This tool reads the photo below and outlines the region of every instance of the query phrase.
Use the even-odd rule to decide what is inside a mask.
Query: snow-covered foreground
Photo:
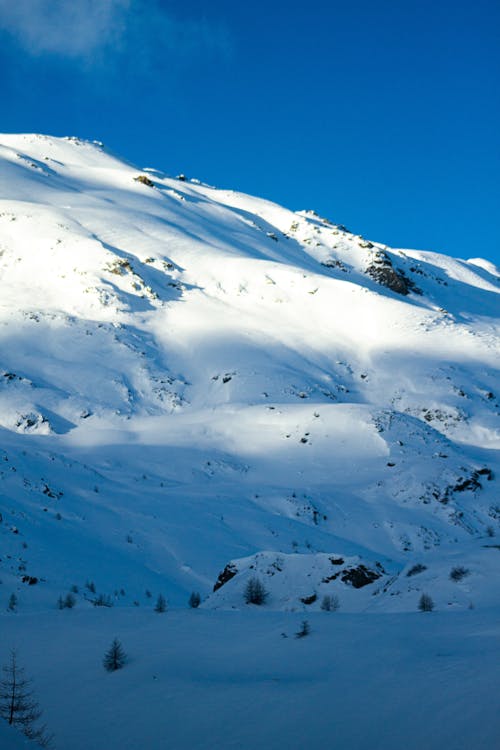
[[[489,692],[499,672],[493,657],[500,603],[499,384],[500,270],[479,256],[489,249],[472,248],[469,262],[430,252],[391,249],[308,211],[293,212],[264,200],[127,164],[96,143],[34,135],[0,135],[0,647],[3,658],[14,642],[34,675],[60,750],[83,748],[312,747],[494,747],[498,728]],[[119,675],[103,674],[100,657],[114,633],[122,638],[131,661]],[[257,575],[269,596],[258,611],[243,600],[248,581]],[[309,618],[314,633],[299,641],[292,637],[300,619]],[[421,594],[432,596],[437,610],[428,615],[416,611]],[[151,610],[159,593],[168,599],[169,614],[155,616]],[[340,612],[327,614],[320,609],[325,596],[340,601]],[[192,591],[201,593],[200,610],[185,610]],[[71,590],[76,609],[56,610]]]
[[[232,612],[180,611],[157,615],[150,610],[114,610],[58,612],[3,618],[1,658],[5,658],[7,644],[17,644],[23,661],[34,679],[38,696],[45,709],[45,719],[56,735],[57,747],[72,750],[140,749],[205,750],[217,749],[315,750],[330,747],[340,750],[472,750],[495,750],[500,730],[500,703],[498,695],[498,657],[500,642],[498,611],[363,616],[334,613],[310,615],[311,635],[296,640],[303,616],[263,611]],[[122,670],[109,674],[102,668],[102,657],[114,636],[119,636],[130,660]]]

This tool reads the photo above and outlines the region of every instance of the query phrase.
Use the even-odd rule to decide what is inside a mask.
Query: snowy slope
[[[296,639],[302,616],[269,611],[235,612],[178,611],[159,616],[142,608],[109,610],[45,612],[35,618],[19,616],[7,619],[2,633],[23,643],[23,659],[36,679],[34,686],[59,750],[166,750],[256,749],[320,750],[328,746],[344,750],[440,750],[494,750],[498,745],[498,649],[500,642],[498,618],[478,611],[369,615],[318,612],[310,616],[311,632],[308,638]],[[130,659],[124,669],[109,674],[102,669],[102,654],[117,633]],[[18,750],[23,744],[1,745],[2,750]],[[0,743],[6,734],[0,722]]]
[[[500,501],[498,493],[499,403],[499,270],[484,260],[462,261],[435,253],[393,249],[367,240],[309,211],[293,212],[263,200],[126,164],[95,143],[33,135],[0,135],[0,448],[1,576],[4,601],[15,590],[22,608],[47,609],[74,584],[83,607],[87,580],[117,605],[150,604],[145,590],[164,593],[172,605],[184,605],[191,590],[200,590],[205,607],[241,607],[244,582],[257,569],[271,592],[267,608],[318,609],[322,594],[337,593],[346,610],[414,610],[424,583],[442,608],[496,603]],[[332,554],[382,574],[359,589],[338,577],[326,582]],[[218,575],[230,562],[239,573],[212,595]],[[462,582],[450,582],[449,570],[462,564],[469,572]],[[427,565],[425,575],[406,577],[414,564]],[[270,567],[283,559],[283,572]]]
[[[292,212],[267,201],[127,164],[94,143],[32,135],[1,135],[0,150],[0,664],[15,647],[59,750],[162,749],[190,750],[321,749],[397,750],[495,748],[499,730],[497,701],[500,586],[499,405],[499,270],[480,256],[466,262],[435,253],[393,249],[365,239],[309,211]],[[102,669],[102,654],[117,634],[128,654],[126,668],[110,675]],[[244,588],[253,576],[263,581],[267,594],[263,607],[245,603]],[[0,747],[15,750],[33,744],[0,721]],[[422,592],[432,596],[437,610],[431,614],[416,611]],[[166,615],[152,611],[159,592],[169,600]],[[191,591],[202,594],[200,611],[185,607]],[[311,637],[295,639],[305,617],[311,625]],[[321,611],[325,596],[339,604],[339,612]],[[76,607],[58,610],[71,589]]]

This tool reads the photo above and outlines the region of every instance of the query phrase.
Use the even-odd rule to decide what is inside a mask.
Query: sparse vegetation
[[[338,595],[325,595],[322,600],[320,605],[322,610],[330,612],[331,611],[337,611],[340,607],[340,603]]]
[[[28,738],[42,747],[47,748],[53,747],[53,736],[47,733],[45,725],[37,726],[42,714],[41,710],[31,688],[31,681],[24,676],[24,669],[18,665],[16,651],[12,649],[9,662],[2,667],[3,677],[0,681],[0,717],[6,720],[8,724],[17,728]]]
[[[422,564],[418,563],[414,565],[408,570],[407,575],[408,578],[409,577],[416,575],[423,572],[427,569],[427,566],[426,566]]]
[[[435,607],[434,602],[430,596],[430,595],[423,593],[420,598],[418,606],[418,609],[423,612],[429,612],[433,611],[434,607]]]
[[[189,598],[188,603],[190,608],[198,608],[201,602],[201,597],[199,593],[197,592],[192,592]]]
[[[115,637],[112,642],[110,647],[103,657],[103,665],[106,671],[112,672],[120,669],[125,665],[127,657],[125,652],[119,640]]]
[[[94,599],[92,603],[96,606],[103,607],[113,607],[113,603],[110,596],[105,594],[99,594],[96,599]]]
[[[469,569],[462,566],[458,566],[451,569],[450,575],[450,579],[456,582],[460,581],[470,573]]]
[[[257,577],[253,576],[248,581],[244,590],[244,598],[246,603],[250,604],[260,605],[264,604],[269,595],[261,581]]]
[[[300,628],[295,635],[295,637],[299,639],[308,636],[310,633],[310,626],[308,620],[303,620]]]
[[[165,597],[161,594],[159,594],[154,609],[155,612],[159,613],[163,613],[166,611],[167,607],[167,603]]]
[[[76,599],[73,593],[69,592],[65,597],[60,596],[57,603],[60,610],[65,609],[72,609],[76,604]]]

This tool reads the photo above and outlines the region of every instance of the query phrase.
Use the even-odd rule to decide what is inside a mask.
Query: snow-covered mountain
[[[485,259],[459,260],[435,253],[391,249],[306,210],[294,213],[270,202],[124,163],[96,143],[34,135],[2,135],[0,141],[0,664],[5,667],[14,646],[61,750],[213,750],[290,749],[397,750],[494,748],[499,729],[494,686],[498,683],[500,522],[499,469],[499,270]],[[126,647],[126,668],[110,675],[102,668],[102,654],[117,635]],[[8,750],[34,745],[1,721],[0,744]],[[429,617],[416,610],[422,593],[433,599],[436,611]],[[264,606],[247,603],[249,582],[261,591]],[[160,616],[153,609],[159,593],[168,600],[168,613]],[[198,610],[187,607],[191,591],[201,594]],[[298,639],[305,617],[313,636]],[[6,689],[0,685],[1,713]]]
[[[81,605],[101,594],[117,606],[150,605],[150,592],[162,591],[172,605],[184,605],[191,590],[200,591],[204,608],[245,608],[242,593],[250,575],[260,576],[269,592],[266,608],[314,611],[326,595],[336,595],[345,611],[415,610],[422,590],[432,594],[439,608],[489,605],[498,602],[500,498],[498,490],[500,271],[485,259],[461,260],[431,252],[396,250],[357,235],[311,211],[293,212],[267,201],[122,162],[97,143],[32,135],[1,135],[0,140],[0,458],[0,593],[16,592],[20,607],[43,611],[74,585]],[[467,571],[460,579],[449,578],[453,567]]]

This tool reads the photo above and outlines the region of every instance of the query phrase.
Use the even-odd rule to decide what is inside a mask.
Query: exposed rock
[[[341,574],[341,579],[344,583],[348,584],[357,589],[361,588],[372,583],[376,580],[380,578],[382,574],[369,569],[361,563],[358,567],[347,569]]]
[[[25,575],[21,578],[23,583],[28,583],[29,586],[36,585],[38,582],[38,578],[33,576]]]
[[[229,563],[219,575],[213,589],[214,592],[218,590],[230,580],[238,573],[238,569],[233,563]]]
[[[336,558],[332,557],[331,559],[330,557],[330,562],[334,565],[343,565],[344,563],[344,559],[340,557],[338,558]]]
[[[317,600],[317,596],[314,592],[312,595],[305,597],[301,598],[300,600],[303,604],[307,605],[311,605]]]
[[[154,183],[153,182],[150,178],[145,175],[140,175],[136,177],[135,176],[134,180],[143,184],[149,187],[154,187]]]
[[[337,259],[328,259],[322,262],[321,261],[321,265],[328,268],[337,268],[344,272],[348,271],[347,267],[339,260]]]
[[[414,283],[401,269],[395,269],[390,258],[384,251],[379,251],[373,254],[372,262],[366,269],[366,273],[378,283],[390,289],[396,293],[406,296],[411,291],[418,294],[422,294],[421,290]]]

